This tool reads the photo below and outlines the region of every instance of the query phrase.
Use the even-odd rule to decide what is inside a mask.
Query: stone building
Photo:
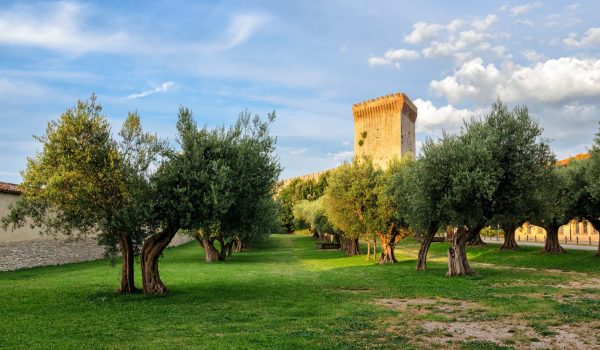
[[[417,108],[404,93],[396,93],[361,102],[353,105],[352,109],[354,120],[354,157],[370,156],[375,166],[385,168],[391,160],[409,153],[415,154],[415,124],[417,116]]]
[[[25,225],[14,230],[9,229],[5,230],[0,229],[0,243],[14,242],[47,239],[52,239],[55,237],[39,235],[39,230],[30,228],[30,224],[25,224]],[[9,211],[9,207],[17,200],[21,193],[16,184],[0,182],[0,218],[1,218],[7,215]]]
[[[381,168],[387,167],[389,161],[396,157],[400,157],[408,153],[416,154],[415,125],[417,114],[417,108],[404,93],[395,93],[354,104],[352,108],[354,123],[354,157],[370,156],[375,165]],[[280,189],[296,179],[307,180],[316,180],[328,170],[324,170],[287,179],[280,182]]]

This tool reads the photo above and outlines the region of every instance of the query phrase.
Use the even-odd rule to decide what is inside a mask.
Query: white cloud
[[[468,101],[475,101],[481,104],[486,104],[494,100],[498,97],[507,102],[562,102],[570,100],[600,96],[600,59],[582,59],[571,57],[557,58],[538,63],[531,67],[527,67],[511,64],[505,64],[499,69],[493,64],[484,65],[482,58],[477,58],[465,63],[450,76],[438,81],[434,80],[430,84],[430,88],[437,96],[443,96],[451,103],[458,103]]]
[[[573,47],[587,47],[591,46],[600,45],[600,27],[592,27],[587,30],[580,40],[577,39],[577,34],[573,33],[570,34],[569,37],[564,39],[563,42],[565,45]]]
[[[429,47],[422,50],[424,57],[428,58],[441,57],[451,57],[453,56],[459,60],[464,59],[465,55],[458,55],[459,53],[468,54],[467,50],[477,46],[483,42],[488,36],[487,34],[481,32],[477,32],[473,30],[461,31],[457,36],[455,35],[451,36],[447,42],[432,41]],[[491,45],[481,46],[480,49],[491,49]]]
[[[487,15],[485,18],[481,19],[476,19],[471,22],[471,26],[475,29],[479,31],[481,31],[485,30],[490,27],[493,23],[497,21],[498,19],[496,15]]]
[[[347,44],[346,46],[345,44],[341,46],[340,51],[340,52],[344,52],[343,53],[348,51]]]
[[[332,159],[338,162],[349,161],[351,161],[353,157],[353,151],[349,150],[345,151],[341,151],[334,153],[328,153],[327,156]]]
[[[526,50],[522,52],[522,55],[528,60],[533,63],[536,63],[543,60],[544,59],[544,55],[540,54],[533,50]]]
[[[269,17],[262,14],[256,14],[249,13],[245,14],[239,14],[233,16],[226,31],[227,36],[224,43],[217,45],[217,49],[224,50],[233,48],[241,44],[247,40],[269,21]]]
[[[514,16],[522,15],[534,9],[538,8],[542,6],[542,4],[538,2],[533,2],[535,3],[530,3],[513,7],[510,10],[511,14]]]
[[[460,19],[453,19],[455,20],[450,21],[446,28],[449,32],[455,32],[463,28],[464,24],[464,21]]]
[[[307,148],[301,148],[299,149],[295,149],[290,151],[289,154],[293,156],[298,156],[303,155],[307,153]]]
[[[95,52],[110,53],[160,54],[207,53],[231,49],[245,42],[269,21],[269,16],[264,14],[248,13],[239,14],[232,16],[228,25],[223,31],[223,36],[216,39],[212,42],[160,42],[151,37],[143,37],[132,35],[123,30],[106,30],[90,29],[87,25],[94,13],[89,6],[75,2],[63,1],[54,3],[43,3],[34,5],[19,5],[0,12],[0,44],[36,47],[73,54],[79,54]]]
[[[165,92],[171,90],[175,85],[173,82],[169,81],[170,82],[165,82],[163,83],[159,86],[153,89],[144,91],[139,93],[132,94],[127,96],[128,99],[135,99],[148,96],[149,95],[157,93]]]
[[[578,10],[580,4],[578,3],[573,3],[575,4],[567,5],[565,8],[566,10],[570,12],[574,12]]]
[[[435,38],[438,35],[439,31],[443,29],[443,26],[438,24],[429,24],[421,21],[413,24],[413,30],[407,37],[406,35],[404,41],[413,44],[417,44],[423,41]]]
[[[121,32],[105,33],[96,33],[88,31],[82,24],[87,16],[82,5],[72,2],[59,2],[36,8],[22,6],[0,12],[0,43],[25,46],[33,46],[73,53],[94,52],[120,52],[135,45],[127,35]]]
[[[448,105],[438,108],[433,105],[431,101],[419,99],[413,101],[418,109],[418,119],[416,125],[416,131],[430,134],[441,135],[442,130],[451,131],[455,131],[462,125],[464,120],[468,119],[474,115],[474,112],[467,109],[458,109],[450,105]]]
[[[513,22],[516,24],[519,24],[533,28],[534,27],[535,27],[534,23],[531,20],[527,19],[519,19]]]
[[[380,65],[386,65],[390,64],[395,63],[400,60],[409,60],[419,58],[420,54],[416,51],[412,50],[400,49],[395,50],[389,50],[385,53],[383,57],[378,57],[374,56],[369,58],[368,61],[371,66]]]

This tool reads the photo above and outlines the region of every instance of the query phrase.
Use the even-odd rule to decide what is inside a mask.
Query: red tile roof
[[[0,182],[0,192],[7,193],[17,194],[21,194],[22,193],[18,188],[16,184],[8,183],[4,182]]]
[[[563,166],[567,165],[570,161],[575,160],[580,160],[587,159],[591,157],[590,153],[580,153],[582,154],[578,154],[572,157],[561,160],[560,159],[557,163],[558,166]]]

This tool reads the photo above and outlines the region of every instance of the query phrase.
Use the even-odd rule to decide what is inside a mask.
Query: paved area
[[[594,250],[592,251],[598,250],[598,246],[597,242],[593,242],[593,245],[583,245],[567,244],[561,243],[561,245],[564,249],[587,250]],[[545,243],[541,242],[521,241],[517,241],[517,245],[530,246],[536,246],[543,247]],[[483,237],[483,240],[487,243],[494,243],[503,244],[504,241],[501,237],[498,241],[496,238],[487,238]]]
[[[92,238],[89,238],[78,241],[52,240],[44,240],[4,243],[0,243],[0,271],[7,271],[33,267],[37,266],[58,265],[99,259],[103,257],[104,249],[96,244],[96,240]]]

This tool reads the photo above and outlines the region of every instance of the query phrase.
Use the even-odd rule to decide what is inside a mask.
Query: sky
[[[40,150],[32,135],[43,135],[48,122],[95,92],[115,134],[130,110],[139,112],[144,128],[175,143],[175,123],[179,106],[191,107],[198,124],[210,126],[231,125],[242,110],[265,116],[275,110],[278,116],[271,130],[277,138],[277,153],[283,168],[281,179],[331,168],[352,157],[353,129],[352,104],[386,94],[404,91],[419,109],[416,125],[418,147],[426,138],[438,138],[442,132],[458,132],[465,118],[481,117],[498,98],[510,106],[525,105],[539,122],[559,159],[587,151],[599,129],[600,113],[600,1],[507,2],[425,1],[183,1],[59,1],[0,2],[0,181],[19,183],[27,159]]]

